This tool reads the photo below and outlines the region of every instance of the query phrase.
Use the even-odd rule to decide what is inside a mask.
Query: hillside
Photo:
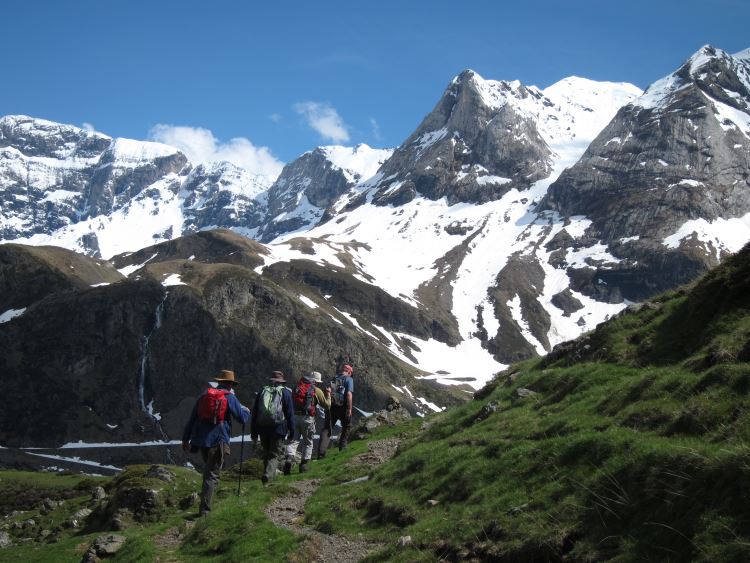
[[[394,460],[373,473],[371,480],[341,489],[330,483],[314,498],[307,512],[317,527],[382,539],[411,535],[412,549],[386,551],[378,560],[414,561],[418,560],[573,561],[746,561],[750,555],[750,513],[746,486],[750,458],[746,446],[749,433],[750,344],[750,246],[692,285],[635,307],[591,333],[541,359],[520,364],[500,375],[468,404],[436,416],[402,446]]]
[[[101,483],[109,499],[124,498],[122,491],[153,487],[160,491],[153,509],[124,522],[125,544],[113,561],[287,560],[310,561],[330,556],[327,539],[371,551],[367,561],[747,561],[750,556],[750,507],[746,484],[749,477],[750,392],[750,245],[693,284],[633,307],[594,331],[542,358],[516,365],[499,376],[465,405],[396,426],[377,429],[344,452],[313,463],[303,482],[296,474],[262,489],[257,482],[258,461],[249,461],[242,496],[235,497],[237,472],[227,471],[214,515],[193,524],[191,508],[179,504],[197,485],[197,475],[185,469],[167,468],[173,475],[167,486],[156,476],[164,470],[134,467],[102,483],[45,474],[0,473],[5,513],[26,483],[34,482],[40,497],[70,498],[48,516],[33,512],[13,515],[2,524],[14,544],[1,554],[40,561],[76,561],[102,531],[112,529],[112,501],[89,501],[91,488]],[[81,529],[62,526],[84,504],[94,507]],[[398,448],[390,461],[381,453],[384,445]],[[23,498],[29,509],[41,501]],[[306,530],[305,535],[292,535],[289,530]]]

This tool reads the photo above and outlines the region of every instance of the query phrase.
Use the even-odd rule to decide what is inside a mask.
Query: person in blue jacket
[[[218,384],[216,389],[223,391],[226,403],[223,420],[204,419],[199,414],[202,399],[212,391],[207,388],[197,400],[183,433],[182,444],[183,449],[192,453],[200,451],[204,464],[203,481],[200,499],[200,507],[199,512],[201,516],[211,511],[212,499],[215,490],[218,485],[224,460],[230,453],[231,419],[235,419],[244,425],[250,417],[250,410],[241,404],[234,393],[234,389],[239,383],[233,371],[222,370],[220,375],[214,378]]]
[[[284,386],[286,381],[282,371],[273,371],[269,384],[256,395],[252,413],[251,428],[251,435],[255,448],[260,437],[264,467],[262,481],[265,485],[276,476],[277,467],[283,459],[285,452],[285,441],[293,440],[295,431],[294,408],[291,390]]]

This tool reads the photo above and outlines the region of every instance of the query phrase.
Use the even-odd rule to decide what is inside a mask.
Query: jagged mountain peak
[[[688,58],[677,70],[650,85],[641,97],[634,102],[635,106],[647,109],[665,109],[678,97],[686,95],[691,91],[699,90],[709,101],[727,105],[732,108],[747,112],[749,107],[747,100],[750,96],[750,59],[741,56],[735,57],[722,50],[706,44]]]
[[[105,139],[112,139],[109,136],[92,130],[72,125],[60,123],[40,118],[19,114],[15,115],[11,114],[0,117],[0,130],[7,128],[12,128],[20,131],[24,131],[30,134],[42,136],[46,136],[58,134],[62,132],[71,132],[81,136],[97,137]]]

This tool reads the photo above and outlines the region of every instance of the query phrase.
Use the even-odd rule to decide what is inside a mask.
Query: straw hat
[[[220,382],[225,382],[232,383],[235,385],[239,385],[239,381],[235,379],[235,375],[233,371],[227,370],[222,370],[220,375],[215,377],[215,381]]]

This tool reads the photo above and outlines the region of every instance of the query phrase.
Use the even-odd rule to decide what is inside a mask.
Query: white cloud
[[[369,119],[372,131],[373,138],[378,141],[382,140],[382,137],[380,133],[380,128],[379,124],[375,118],[371,117]]]
[[[175,147],[182,151],[193,164],[221,161],[227,161],[245,169],[252,173],[266,176],[270,179],[275,179],[283,167],[283,163],[276,158],[267,147],[257,147],[249,139],[242,137],[233,138],[224,143],[220,142],[210,130],[198,127],[178,126],[163,124],[156,124],[149,133],[150,139]]]
[[[81,128],[90,133],[96,132],[94,127],[91,123],[85,122],[81,124]]]
[[[273,113],[269,115],[269,119],[275,123],[279,123],[282,119],[282,115],[278,113]]]
[[[298,103],[293,106],[295,111],[300,115],[304,117],[308,125],[325,139],[329,140],[335,143],[348,142],[350,138],[348,130],[349,128],[333,107],[328,104],[308,101]]]

